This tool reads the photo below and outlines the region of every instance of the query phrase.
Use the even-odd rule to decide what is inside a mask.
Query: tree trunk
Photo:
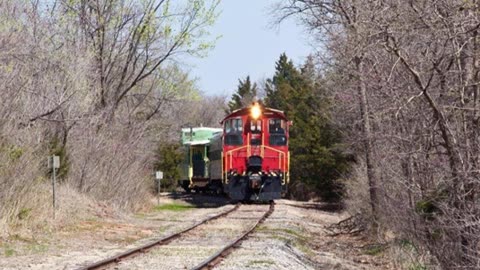
[[[369,187],[370,203],[373,217],[376,222],[378,218],[378,189],[377,182],[373,160],[373,149],[371,129],[370,121],[369,116],[369,109],[367,99],[367,93],[366,84],[364,80],[364,60],[362,56],[357,56],[355,60],[357,72],[359,99],[361,114],[363,125],[362,127],[363,131],[363,139],[365,151],[365,155],[367,170],[367,174]]]

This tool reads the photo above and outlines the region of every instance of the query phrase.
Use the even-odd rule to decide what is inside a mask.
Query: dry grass
[[[346,179],[343,182],[345,186],[345,190],[346,192],[344,201],[346,210],[353,216],[359,214],[368,218],[371,216],[371,210],[367,176],[366,167],[362,159],[360,159],[356,164],[352,166],[351,171],[351,175]]]
[[[62,185],[58,186],[56,191],[57,195],[55,218],[53,220],[52,190],[50,184],[39,184],[21,200],[16,201],[17,209],[5,207],[2,209],[8,209],[11,213],[10,217],[6,216],[1,219],[1,224],[2,234],[0,237],[12,237],[19,236],[29,238],[35,238],[35,234],[52,232],[57,228],[68,227],[80,220],[99,214],[101,208],[95,201],[88,197],[79,193],[67,185]]]

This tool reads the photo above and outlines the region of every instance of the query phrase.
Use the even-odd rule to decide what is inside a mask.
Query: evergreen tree
[[[301,83],[299,71],[295,67],[292,61],[288,59],[288,58],[284,52],[276,63],[276,70],[274,75],[272,79],[267,79],[265,90],[266,93],[265,102],[267,106],[283,110],[288,113],[292,110],[291,105],[288,101],[295,96],[295,91],[303,88],[298,84]]]
[[[180,177],[180,172],[178,166],[178,164],[182,161],[183,155],[178,144],[161,144],[156,150],[156,161],[154,164],[154,171],[163,171],[164,178],[162,181],[162,186],[169,190],[171,189],[175,189],[177,184],[176,182]],[[155,184],[155,190],[157,187]]]
[[[237,109],[243,108],[253,102],[257,94],[257,84],[255,83],[251,84],[250,76],[247,76],[245,80],[243,80],[239,79],[239,84],[236,93],[232,96],[232,100],[228,103],[228,108],[227,113],[230,113]]]
[[[339,151],[340,135],[330,120],[330,102],[326,93],[321,84],[321,79],[315,71],[313,59],[309,58],[305,64],[300,70],[295,67],[293,63],[286,55],[282,54],[276,64],[276,71],[272,79],[268,80],[266,86],[266,97],[265,102],[267,106],[285,111],[287,117],[295,123],[290,130],[291,172],[291,178],[294,186],[299,183],[305,184],[310,188],[317,190],[328,201],[340,198],[342,188],[337,180],[342,172],[347,170],[347,162],[341,151]]]

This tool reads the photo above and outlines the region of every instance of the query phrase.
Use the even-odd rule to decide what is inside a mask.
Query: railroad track
[[[203,226],[207,226],[209,222],[222,218],[229,217],[235,212],[239,212],[241,205],[237,204],[235,207],[216,215],[205,219],[181,231],[144,245],[91,264],[83,267],[78,268],[78,270],[106,269],[121,262],[123,263],[159,246],[165,246],[177,239],[182,238],[188,238],[188,234],[193,234],[193,232]],[[227,256],[263,222],[274,210],[274,203],[272,202],[267,210],[263,212],[261,216],[257,218],[252,218],[250,212],[259,212],[250,210],[246,211],[248,216],[233,218],[242,223],[246,220],[256,219],[254,223],[245,230],[242,230],[241,234],[232,241],[218,250],[212,255],[191,269],[210,269],[222,261]],[[178,267],[184,269],[184,268],[185,267]]]
[[[193,270],[197,270],[210,269],[221,262],[224,258],[230,254],[236,246],[237,246],[250,234],[273,213],[274,209],[274,204],[272,201],[269,208],[257,222],[249,229],[244,233],[237,238],[222,249],[198,265],[191,269]]]

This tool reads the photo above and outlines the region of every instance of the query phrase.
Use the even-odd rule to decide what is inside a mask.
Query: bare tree
[[[369,182],[370,196],[377,218],[385,226],[427,250],[444,269],[458,268],[473,269],[479,266],[479,244],[478,207],[479,173],[478,160],[480,150],[478,128],[479,39],[478,32],[480,25],[477,1],[442,0],[438,1],[351,1],[293,0],[280,6],[280,15],[287,16],[300,14],[300,18],[316,36],[325,53],[320,56],[326,76],[332,81],[330,86],[337,94],[337,105],[347,128],[346,133],[351,135],[354,149],[360,130],[364,148],[358,148],[364,155],[369,180],[368,168],[373,166],[375,193],[372,197],[372,181]],[[357,129],[356,112],[360,112],[362,129]],[[357,108],[352,108],[351,102],[356,95],[358,102]]]
[[[317,31],[318,35],[330,44],[329,49],[334,50],[345,58],[354,63],[354,69],[346,69],[346,71],[350,71],[349,76],[355,82],[358,94],[358,102],[361,116],[363,137],[363,144],[368,178],[371,210],[374,219],[377,219],[377,209],[379,206],[377,177],[375,171],[375,167],[373,159],[374,151],[373,139],[370,120],[371,116],[367,91],[365,64],[367,60],[365,54],[368,49],[369,43],[370,32],[366,25],[362,23],[366,18],[372,15],[370,11],[362,8],[363,3],[355,1],[305,0],[289,0],[287,4],[281,4],[276,8],[279,15],[279,22],[290,16],[301,14],[301,18],[308,28],[313,31]],[[350,44],[355,44],[354,47],[334,49],[334,44],[338,45],[341,41]],[[335,33],[342,30],[346,36],[340,36]]]
[[[48,175],[45,164],[46,156],[56,154],[61,156],[60,180],[63,186],[79,191],[93,198],[115,204],[126,209],[134,209],[144,204],[148,195],[152,158],[162,135],[173,134],[169,139],[178,134],[177,119],[172,116],[186,109],[177,105],[196,99],[200,95],[195,83],[176,61],[183,55],[203,55],[212,45],[206,30],[215,20],[218,1],[205,1],[193,0],[180,3],[166,0],[150,1],[85,1],[0,1],[0,19],[4,23],[0,31],[0,87],[0,102],[0,160],[2,164],[0,179],[0,228],[7,229],[8,225],[21,221],[19,215],[32,208],[43,214],[50,208],[48,186]],[[34,215],[40,218],[46,215]]]
[[[147,78],[155,74],[160,66],[174,56],[183,53],[201,54],[210,48],[211,44],[202,42],[201,38],[205,34],[204,27],[212,24],[217,16],[215,9],[218,4],[216,0],[208,2],[196,0],[188,1],[188,5],[183,6],[167,0],[129,1],[119,1],[108,0],[104,1],[80,1],[76,2],[62,1],[62,7],[65,11],[65,17],[73,13],[77,18],[81,37],[85,44],[85,49],[92,52],[96,67],[92,73],[96,95],[96,106],[100,108],[111,106],[113,112],[117,109],[122,101],[132,92],[138,91],[139,85]],[[155,84],[155,79],[149,82]]]

